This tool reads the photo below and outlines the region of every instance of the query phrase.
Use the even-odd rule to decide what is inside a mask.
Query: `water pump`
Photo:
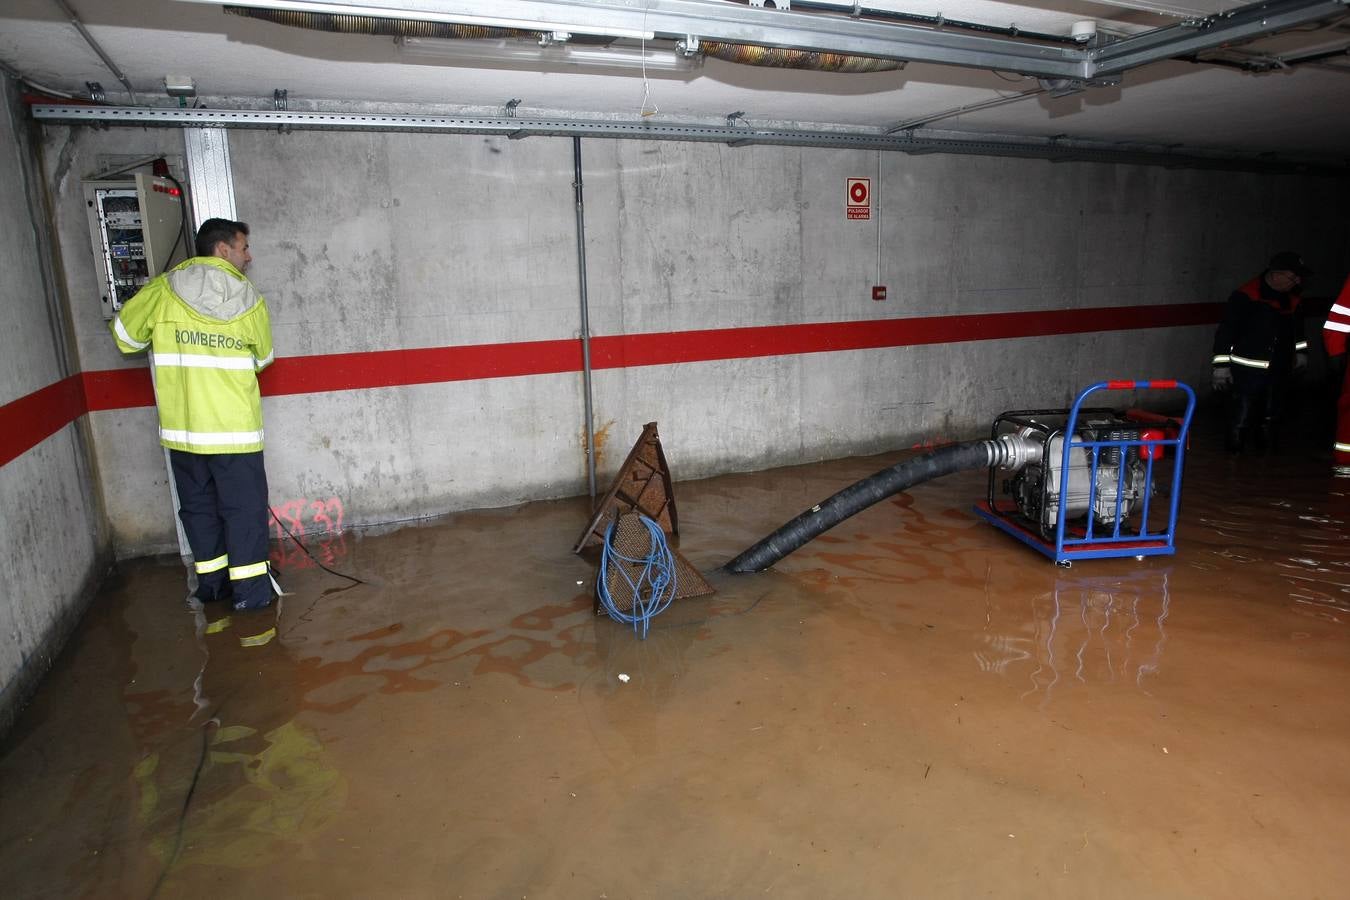
[[[1075,558],[1160,555],[1173,553],[1182,464],[1188,430],[1195,403],[1193,391],[1185,384],[1169,381],[1113,381],[1093,385],[1080,393],[1071,408],[1012,411],[999,415],[994,422],[990,440],[1008,448],[1007,459],[990,467],[987,500],[975,508],[983,518],[1066,566]],[[1187,395],[1185,414],[1175,418],[1134,410],[1119,412],[1106,408],[1085,408],[1082,402],[1094,391],[1144,389],[1173,389]]]
[[[990,469],[988,498],[974,510],[991,523],[1067,567],[1080,558],[1173,554],[1184,449],[1196,399],[1190,386],[1169,381],[1113,381],[1094,384],[1079,393],[1070,409],[1007,412],[996,418],[990,439],[941,447],[923,456],[907,459],[852,484],[795,517],[728,562],[724,569],[737,574],[762,571],[844,520],[890,496],[937,477],[972,468]],[[1181,390],[1189,400],[1180,420],[1135,410],[1119,415],[1108,409],[1083,409],[1083,400],[1096,390]],[[1150,503],[1165,484],[1169,505],[1165,519]]]

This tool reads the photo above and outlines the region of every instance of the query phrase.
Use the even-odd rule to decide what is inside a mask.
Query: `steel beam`
[[[209,128],[184,128],[188,188],[191,195],[194,227],[198,227],[207,219],[215,217],[233,220],[237,217],[228,142],[228,133],[223,127]]]
[[[1208,19],[1196,20],[1143,33],[1090,51],[1092,77],[1119,74],[1150,63],[1180,56],[1185,56],[1226,44],[1238,43],[1281,32],[1312,22],[1345,15],[1349,0],[1275,0],[1251,4]]]
[[[1291,29],[1303,24],[1343,15],[1350,0],[1271,0],[1129,37],[1103,47],[1084,48],[948,31],[936,28],[855,18],[842,14],[819,14],[753,7],[717,0],[494,0],[488,13],[481,0],[239,0],[238,5],[254,8],[308,11],[386,18],[478,24],[630,37],[658,37],[678,40],[690,36],[719,41],[1009,71],[1046,78],[1064,78],[1083,81],[1115,75],[1146,64]],[[217,5],[221,0],[179,0]]]
[[[888,134],[880,130],[846,131],[753,128],[742,125],[659,124],[646,121],[543,119],[290,111],[88,106],[54,104],[31,106],[32,117],[43,123],[100,126],[210,128],[247,128],[348,131],[378,131],[496,135],[512,139],[548,136],[725,143],[732,146],[771,145],[894,151],[916,154],[943,153],[1017,157],[1252,171],[1295,171],[1344,174],[1346,165],[1253,157],[1219,152],[1179,152],[1090,141],[943,132]]]
[[[1083,48],[964,33],[906,24],[854,18],[843,14],[818,14],[752,7],[719,0],[494,0],[488,13],[482,0],[241,0],[235,4],[252,8],[295,10],[400,19],[466,23],[630,37],[645,36],[680,40],[687,36],[736,43],[1011,71],[1040,77],[1081,79],[1089,77],[1090,63]],[[179,0],[219,5],[221,0]]]

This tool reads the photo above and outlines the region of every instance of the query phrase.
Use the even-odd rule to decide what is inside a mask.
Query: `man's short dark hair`
[[[249,235],[249,226],[242,222],[216,218],[211,218],[202,223],[195,238],[195,250],[197,256],[214,256],[216,245],[221,242],[229,244],[237,234]]]

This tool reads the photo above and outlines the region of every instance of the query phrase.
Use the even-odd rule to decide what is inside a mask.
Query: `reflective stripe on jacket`
[[[1307,350],[1307,343],[1298,333],[1301,321],[1297,314],[1300,298],[1297,293],[1283,294],[1274,291],[1265,284],[1263,276],[1258,276],[1240,287],[1230,296],[1224,316],[1214,338],[1212,364],[1240,366],[1255,370],[1275,370],[1282,373],[1291,369],[1294,353]]]
[[[1329,356],[1338,356],[1345,353],[1347,348],[1347,336],[1350,332],[1350,280],[1348,278],[1332,308],[1322,332],[1326,350]]]
[[[263,425],[257,373],[273,361],[270,321],[265,300],[230,262],[216,257],[193,257],[151,281],[122,307],[110,326],[119,348],[125,355],[149,349],[159,417],[161,443],[168,448],[195,453],[248,453],[263,449]]]

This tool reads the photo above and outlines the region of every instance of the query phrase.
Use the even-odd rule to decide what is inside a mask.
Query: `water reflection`
[[[1027,606],[1006,601],[1006,595],[987,593],[985,630],[980,635],[982,646],[973,652],[979,670],[1015,680],[1025,678],[1030,686],[1022,695],[1023,699],[1043,692],[1042,705],[1048,704],[1061,682],[1070,679],[1084,685],[1132,681],[1136,688],[1148,694],[1147,680],[1158,674],[1167,640],[1165,625],[1170,609],[1169,570],[1124,576],[1057,578],[1053,590],[1032,598]]]
[[[1343,492],[1319,470],[1310,476],[1306,461],[1296,457],[1278,457],[1241,464],[1222,472],[1226,477],[1195,479],[1186,501],[1194,513],[1197,526],[1188,533],[1191,551],[1183,556],[1188,567],[1211,572],[1238,572],[1243,583],[1254,586],[1267,581],[1262,597],[1287,600],[1288,608],[1298,615],[1342,624],[1350,611],[1350,510]]]
[[[346,805],[347,781],[329,759],[316,733],[292,720],[262,734],[254,727],[214,719],[203,725],[200,756],[194,766],[166,765],[161,751],[150,751],[132,770],[138,792],[137,817],[150,851],[162,867],[156,890],[183,869],[195,865],[213,865],[234,868],[264,866],[281,860],[324,830]]]

